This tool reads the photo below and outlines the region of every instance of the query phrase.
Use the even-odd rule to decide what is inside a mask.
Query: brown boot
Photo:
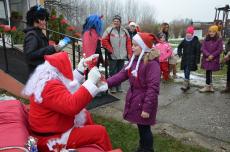
[[[182,89],[181,90],[185,92],[190,89],[190,85],[189,80],[185,80],[184,82],[184,86],[180,88]]]
[[[226,88],[225,89],[220,92],[222,93],[230,93],[230,82],[227,82],[226,84]]]

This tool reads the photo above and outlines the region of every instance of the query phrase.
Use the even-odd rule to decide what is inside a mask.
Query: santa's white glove
[[[108,90],[108,85],[106,81],[99,81],[97,87],[98,85],[98,90],[99,88],[100,92],[104,92]]]
[[[95,68],[92,68],[88,74],[88,80],[92,82],[92,83],[96,85],[100,80],[101,76],[101,75],[98,68],[97,67],[93,67]]]
[[[82,73],[84,73],[85,68],[84,64],[85,60],[86,59],[82,58],[79,63],[77,67],[77,70]]]
[[[90,69],[97,65],[99,54],[94,54],[84,59],[84,66],[88,68],[89,69]]]

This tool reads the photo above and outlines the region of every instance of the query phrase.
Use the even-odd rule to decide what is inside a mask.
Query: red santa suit
[[[25,86],[24,93],[25,94],[30,96],[30,101],[29,122],[32,134],[38,139],[38,147],[39,151],[44,152],[53,151],[60,148],[62,146],[68,149],[76,148],[90,144],[96,144],[106,151],[112,150],[112,148],[108,134],[103,126],[94,124],[89,114],[85,108],[87,105],[99,91],[97,86],[89,80],[86,80],[81,86],[80,84],[85,80],[78,70],[72,71],[70,61],[66,52],[61,52],[51,55],[45,56],[45,62],[37,68]]]

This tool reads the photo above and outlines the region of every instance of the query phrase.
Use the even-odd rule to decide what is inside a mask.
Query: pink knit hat
[[[189,26],[188,28],[187,26],[186,33],[189,33],[193,35],[194,33],[194,27],[193,26]]]

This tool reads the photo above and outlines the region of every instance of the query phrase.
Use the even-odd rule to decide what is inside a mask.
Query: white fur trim
[[[130,69],[135,58],[135,55],[133,54],[128,65],[125,69],[126,70]]]
[[[136,65],[135,70],[134,70],[131,72],[134,77],[137,77],[139,67],[140,63],[141,60],[145,52],[144,51],[143,49],[140,55],[139,54],[138,60]]]
[[[95,97],[99,91],[99,90],[96,85],[89,80],[86,80],[82,85],[89,91],[92,97]]]
[[[66,145],[70,134],[73,128],[70,129],[64,133],[62,135],[60,138],[50,139],[47,144],[48,148],[50,151],[54,151],[55,149],[52,147],[56,145],[56,144],[61,145]]]
[[[86,121],[86,110],[84,109],[82,110],[81,111],[81,112],[76,115],[75,116],[74,123],[74,127],[81,128],[79,127],[83,127]]]
[[[78,70],[76,68],[73,72],[74,81],[75,80],[77,80],[81,85],[84,81],[84,75],[80,74]]]
[[[138,44],[142,49],[143,50],[146,52],[149,52],[150,51],[150,47],[149,49],[148,47],[144,42],[140,36],[141,35],[137,34],[133,37],[133,39],[137,44],[138,42]]]
[[[38,66],[27,82],[27,83],[24,89],[23,90],[22,94],[29,96],[34,95],[35,99],[36,102],[40,103],[42,102],[42,98],[41,95],[44,88],[47,82],[53,79],[58,79],[58,70],[51,65],[46,61],[45,62],[45,63]]]
[[[77,72],[74,73],[76,74],[73,81],[73,82],[65,77],[64,77],[62,73],[61,73],[53,66],[48,63],[50,62],[45,61],[45,62],[37,67],[34,72],[29,79],[25,87],[22,92],[22,94],[29,96],[30,96],[33,94],[35,98],[35,102],[39,103],[43,103],[42,102],[43,99],[41,95],[45,86],[48,81],[55,79],[60,80],[72,94],[80,87],[80,84],[78,80],[76,79],[81,79],[80,81],[82,81],[82,79],[83,78],[81,78],[77,76]]]

